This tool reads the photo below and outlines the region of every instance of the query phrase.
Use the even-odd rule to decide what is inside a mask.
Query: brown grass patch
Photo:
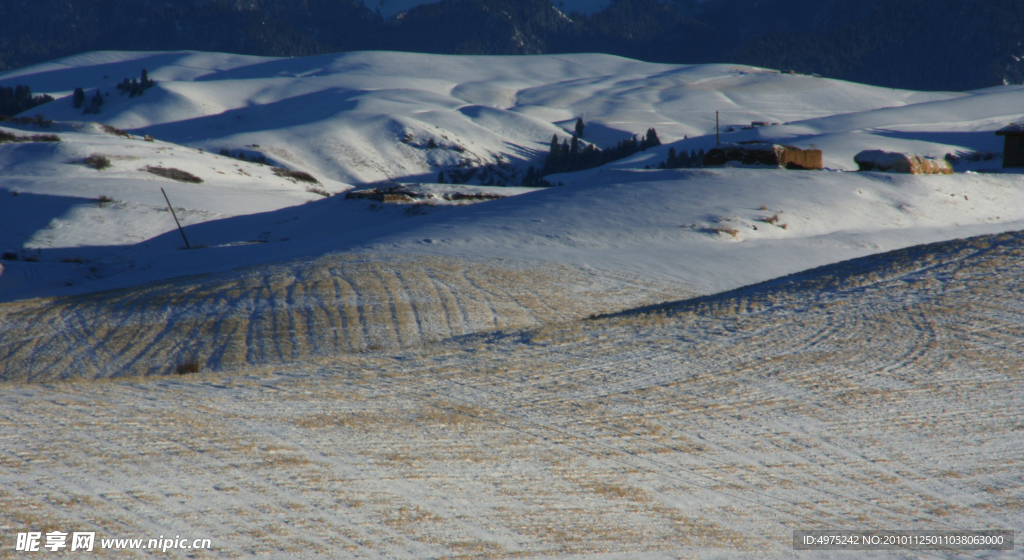
[[[308,173],[303,171],[284,169],[286,168],[273,167],[272,172],[277,176],[303,182],[314,183],[320,183],[317,179]]]
[[[195,373],[199,373],[201,370],[201,365],[197,359],[189,359],[178,364],[175,369],[175,373],[182,375]]]
[[[133,138],[130,134],[125,131],[109,125],[101,124],[102,130],[108,134],[125,137],[126,138]]]
[[[96,170],[100,170],[111,167],[111,162],[107,156],[99,154],[91,154],[83,160],[83,164],[88,167],[92,168]]]
[[[0,144],[5,143],[47,142],[61,142],[59,136],[53,134],[49,134],[25,136],[18,136],[12,133],[0,131]]]
[[[586,483],[584,487],[593,492],[604,497],[614,499],[627,499],[635,502],[644,503],[649,502],[651,499],[647,491],[641,488],[623,486],[612,483],[598,482]]]
[[[182,182],[198,184],[203,182],[202,179],[185,171],[174,168],[167,168],[151,166],[147,166],[145,170],[150,173],[170,179]]]

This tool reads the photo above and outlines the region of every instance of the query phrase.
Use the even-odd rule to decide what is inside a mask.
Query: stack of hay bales
[[[788,169],[822,169],[822,152],[818,150],[804,150],[791,146],[781,145],[764,142],[751,142],[747,143],[727,144],[720,145],[712,149],[705,155],[704,166],[724,165],[730,162],[740,163],[746,165],[762,165],[778,167],[784,167]]]
[[[949,162],[942,159],[878,150],[866,150],[857,154],[854,159],[858,166],[860,171],[874,171],[915,174],[953,174],[953,169]]]

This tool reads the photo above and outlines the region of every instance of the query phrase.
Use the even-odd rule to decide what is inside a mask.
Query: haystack
[[[723,144],[708,151],[704,159],[704,166],[724,165],[730,162],[734,162],[746,165],[761,165],[777,167],[781,166],[790,169],[822,169],[822,150],[804,150],[791,146],[781,145],[764,142],[749,142],[751,143]]]
[[[860,171],[876,171],[896,173],[921,174],[953,174],[953,169],[949,162],[942,159],[878,150],[866,150],[857,154],[854,159],[858,166]]]

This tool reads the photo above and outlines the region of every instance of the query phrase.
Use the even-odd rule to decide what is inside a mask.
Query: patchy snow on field
[[[152,53],[96,52],[0,74],[0,85],[26,84],[59,99],[41,108],[53,125],[1,123],[12,134],[57,134],[61,141],[0,143],[0,525],[0,556],[18,555],[7,542],[22,531],[97,531],[99,537],[211,537],[215,548],[193,557],[492,558],[849,558],[849,553],[792,551],[793,529],[1023,529],[1022,255],[1024,223],[1024,174],[1001,171],[999,128],[1024,118],[1016,85],[962,93],[900,91],[736,65],[657,65],[604,55],[473,57],[370,52],[287,59],[190,52]],[[669,151],[712,148],[718,110],[723,142],[762,140],[823,150],[825,171],[752,168],[655,169]],[[664,144],[596,169],[552,176],[549,189],[512,187],[545,156],[552,134],[567,139],[577,118],[586,120],[585,140],[606,147],[655,126]],[[866,148],[954,159],[954,176],[920,176],[855,172],[854,154]],[[855,554],[875,558],[1024,558],[1008,552],[899,551]],[[106,95],[100,115],[84,115],[69,103],[75,87]],[[122,96],[113,85],[146,69],[157,84],[139,97]],[[345,197],[351,190],[395,187],[409,191],[373,199]]]
[[[223,374],[48,384],[5,384],[0,395],[0,524],[9,535],[18,530],[90,530],[105,538],[168,535],[211,538],[214,548],[195,557],[484,558],[850,558],[850,552],[796,552],[791,547],[795,529],[1014,530],[1021,534],[1024,491],[1021,324],[1024,236],[1018,233],[911,249],[841,264],[725,294],[592,320],[459,338],[413,349],[333,356],[302,363]],[[892,551],[851,553],[860,558],[1022,558],[1019,547],[1007,552]]]

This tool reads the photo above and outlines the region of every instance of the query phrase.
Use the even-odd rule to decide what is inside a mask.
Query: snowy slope
[[[309,259],[336,252],[432,255],[461,258],[502,258],[525,262],[546,262],[677,282],[699,292],[713,293],[839,260],[920,243],[1024,227],[1024,181],[1017,175],[894,176],[889,174],[736,169],[664,170],[609,170],[586,182],[468,206],[385,205],[340,197],[321,198],[303,206],[216,220],[195,210],[209,205],[204,201],[181,213],[187,223],[200,222],[185,228],[192,243],[211,248],[187,252],[169,214],[157,205],[114,204],[100,209],[94,201],[74,200],[53,219],[41,208],[34,240],[25,243],[40,262],[10,262],[0,281],[6,300],[134,286],[148,281],[298,259]],[[141,226],[124,227],[135,219],[166,232],[140,243],[130,238],[106,246],[81,241],[82,236],[138,231]],[[48,199],[4,194],[11,212],[35,204],[54,212]],[[173,185],[167,191],[176,199],[191,190]],[[61,260],[81,257],[86,263],[75,266]]]
[[[669,144],[688,150],[713,146],[714,110],[721,110],[724,131],[757,120],[790,124],[723,133],[726,140],[765,139],[823,148],[828,167],[851,170],[853,153],[868,146],[941,155],[952,152],[999,150],[993,129],[1020,117],[1019,88],[1007,87],[963,94],[906,92],[732,65],[674,66],[650,64],[604,55],[481,58],[369,52],[288,60],[206,53],[142,53],[100,52],[81,55],[1,75],[0,84],[30,83],[35,91],[65,96],[40,109],[59,123],[60,145],[21,144],[0,146],[3,188],[22,197],[0,206],[3,249],[43,250],[41,266],[10,265],[0,281],[2,299],[123,287],[191,272],[210,272],[361,246],[386,233],[413,227],[404,247],[415,252],[426,246],[420,226],[436,222],[399,211],[367,214],[362,205],[331,201],[338,209],[254,216],[319,198],[301,184],[274,176],[268,168],[211,155],[223,149],[268,157],[272,163],[313,173],[327,193],[350,189],[349,183],[397,178],[433,182],[442,169],[449,175],[476,171],[469,181],[514,181],[527,163],[539,163],[552,133],[564,135],[580,115],[587,121],[586,139],[605,146],[655,125],[666,145],[595,170],[553,177],[555,181],[616,193],[621,185],[636,184],[636,199],[575,196],[568,192],[536,195],[558,203],[508,202],[518,218],[505,221],[505,244],[521,246],[505,255],[530,260],[543,259],[654,274],[716,290],[821,263],[820,259],[784,259],[790,265],[759,268],[764,274],[696,273],[647,257],[659,251],[681,252],[676,263],[709,258],[723,243],[696,235],[697,246],[658,234],[645,252],[646,237],[608,245],[629,250],[580,251],[581,242],[553,251],[531,251],[537,239],[557,238],[570,227],[578,239],[617,234],[602,226],[608,212],[622,212],[631,231],[716,221],[745,213],[747,222],[762,217],[750,212],[763,205],[791,212],[809,198],[786,194],[792,175],[754,174],[772,195],[754,197],[742,172],[606,175],[606,170],[637,170],[665,159]],[[891,227],[955,228],[907,238],[918,241],[955,236],[958,225],[1015,221],[1014,178],[971,177],[964,195],[976,194],[964,219],[943,199],[916,199],[899,212],[907,220],[885,219],[856,205],[898,207],[905,203],[879,181],[821,173],[808,179],[822,193],[866,192],[849,214],[834,198],[828,209],[802,208],[807,220],[844,227],[795,225],[785,236],[802,239],[848,231],[868,232]],[[196,245],[219,245],[306,238],[301,246],[229,251],[246,257],[180,255],[173,221],[166,211],[158,186],[166,186],[186,225],[234,216],[255,215],[196,232]],[[490,210],[457,209],[438,220],[466,215],[477,230],[463,229],[469,254],[504,251],[487,245]],[[101,114],[88,116],[72,108],[68,96],[76,85],[109,93]],[[158,84],[140,97],[128,99],[111,87],[123,77],[138,75],[144,67]],[[142,171],[148,165],[180,168],[204,179],[200,186],[168,181]],[[648,215],[629,208],[664,198],[685,182],[697,197],[679,196]],[[844,258],[901,244],[848,239]],[[99,133],[95,126],[72,124],[87,117],[130,130],[134,140]],[[72,164],[94,153],[112,155],[113,167],[100,172]],[[951,194],[961,187],[958,179],[908,179],[924,191],[934,184]],[[763,230],[736,238],[745,248],[770,239]],[[89,269],[44,265],[66,259],[93,261]],[[103,195],[119,201],[101,210],[93,201]],[[79,251],[46,256],[46,250],[73,247]],[[158,139],[152,144],[137,139],[148,132]],[[299,228],[279,223],[301,217]],[[343,212],[345,219],[328,219],[330,212]],[[132,276],[110,277],[132,267]],[[714,282],[715,274],[735,282]]]
[[[143,243],[115,248],[43,249],[38,263],[13,262],[4,276],[10,298],[138,286],[92,297],[29,301],[0,307],[0,351],[5,357],[0,373],[5,378],[102,377],[127,373],[166,373],[191,356],[212,369],[307,359],[340,351],[362,351],[369,347],[402,347],[478,331],[524,326],[729,289],[840,260],[931,241],[1024,227],[1024,192],[1019,175],[893,176],[888,174],[739,169],[663,171],[608,171],[589,184],[566,186],[468,206],[387,205],[337,196],[276,212],[213,220],[186,228],[191,241],[210,248],[185,252],[176,230]],[[60,262],[67,254],[86,254],[84,263]],[[145,281],[215,272],[146,286]],[[102,337],[89,325],[104,324]]]
[[[274,210],[323,199],[324,194],[343,192],[353,187],[320,176],[314,184],[275,174],[273,168],[167,143],[111,133],[92,123],[59,124],[43,129],[34,126],[0,127],[17,136],[43,133],[56,135],[62,141],[0,144],[0,202],[0,251],[30,258],[38,257],[37,249],[77,248],[75,252],[42,259],[41,268],[18,271],[18,266],[7,261],[7,272],[0,277],[5,298],[17,297],[18,285],[45,283],[67,284],[78,271],[94,274],[89,265],[73,266],[111,256],[125,247],[136,247],[137,252],[146,253],[145,245],[137,245],[177,228],[161,189],[165,190],[176,210],[177,218],[184,226],[227,217]],[[200,183],[183,182],[154,174],[152,169],[176,169],[197,177]],[[99,170],[85,163],[91,157],[104,157],[109,165]],[[106,282],[105,289],[120,286]]]
[[[366,52],[293,59],[275,59],[201,53],[104,53],[84,54],[0,76],[0,85],[31,83],[34,91],[68,96],[75,87],[111,93],[98,120],[126,130],[209,151],[247,148],[255,143],[266,156],[283,163],[350,184],[386,180],[435,180],[438,171],[492,166],[490,179],[505,183],[523,175],[526,163],[540,163],[553,133],[565,137],[578,116],[591,123],[584,138],[603,147],[655,126],[665,142],[714,132],[714,111],[722,111],[725,125],[759,120],[786,122],[958,97],[963,94],[906,92],[733,65],[674,66],[644,63],[607,55],[571,55],[523,57],[475,57]],[[158,84],[139,98],[128,99],[112,87],[123,78],[138,76],[144,68]],[[63,98],[43,109],[47,116],[61,121],[84,118]],[[431,139],[439,146],[428,150]]]
[[[903,92],[735,66],[662,66],[597,55],[491,58],[365,53],[291,60],[198,53],[92,53],[0,76],[0,84],[30,83],[35,91],[69,95],[73,87],[104,88],[146,67],[159,84],[140,98],[110,96],[98,118],[136,136],[111,135],[71,108],[66,97],[44,108],[62,142],[0,143],[0,248],[18,253],[0,276],[0,526],[15,532],[96,530],[97,538],[172,535],[214,539],[208,557],[489,558],[849,558],[846,552],[794,553],[793,529],[1022,529],[1021,301],[1024,236],[1017,233],[950,241],[972,235],[1024,229],[1024,176],[1016,173],[915,176],[852,172],[852,155],[863,146],[928,153],[999,150],[992,130],[1022,117],[1018,87],[963,93]],[[423,193],[506,193],[508,198],[469,205],[389,204],[321,195],[388,178],[432,183],[439,173],[490,163],[492,181],[541,155],[550,137],[584,115],[588,137],[603,145],[655,125],[664,141],[689,150],[712,146],[715,109],[735,128],[757,119],[788,124],[725,133],[728,140],[767,139],[824,149],[827,171],[736,168],[653,171],[669,144],[598,169],[554,177],[565,186],[545,190],[414,184]],[[314,174],[318,185],[282,177],[274,168],[215,155],[222,148],[264,155],[277,165]],[[166,189],[196,250],[185,250],[159,188]],[[149,172],[150,167],[178,168],[204,180],[185,184]],[[873,558],[946,557],[944,552],[873,552]],[[82,165],[94,153],[107,156],[112,166],[99,171]],[[971,555],[1002,560],[1023,558],[1019,550]],[[17,135],[45,132],[36,127],[2,124]],[[202,376],[166,376],[191,363]]]
[[[1024,179],[1017,173],[917,177],[848,172],[853,152],[867,145],[940,155],[946,151],[991,150],[999,125],[1020,118],[1017,88],[1008,87],[963,94],[905,92],[744,67],[655,65],[602,55],[479,58],[383,53],[356,53],[298,59],[270,59],[199,53],[92,53],[4,75],[0,83],[32,83],[34,90],[66,91],[106,74],[112,82],[147,68],[158,84],[137,99],[111,94],[99,118],[130,130],[134,139],[106,133],[72,109],[66,97],[46,107],[63,142],[0,144],[0,243],[22,259],[3,263],[0,302],[124,289],[117,297],[126,303],[105,342],[92,350],[120,357],[122,366],[93,354],[76,374],[62,365],[73,347],[92,348],[85,325],[99,319],[91,297],[53,307],[45,300],[7,309],[8,349],[45,376],[116,374],[129,364],[141,371],[167,371],[168,356],[200,350],[209,367],[287,360],[371,346],[403,346],[503,325],[527,325],[653,301],[667,294],[713,293],[842,260],[914,244],[1024,228]],[[544,150],[551,134],[585,116],[589,140],[610,143],[655,124],[666,142],[686,134],[705,134],[674,142],[682,148],[712,146],[713,110],[726,105],[725,124],[761,120],[790,123],[724,134],[731,139],[766,138],[804,145],[824,145],[830,170],[798,172],[773,169],[644,170],[666,156],[668,144],[598,169],[551,177],[567,186],[542,190],[488,188],[511,197],[469,206],[384,204],[317,195],[311,188],[334,194],[351,188],[348,179],[409,178],[422,181],[491,160],[491,180]],[[410,263],[419,279],[442,286],[456,286],[462,270],[486,270],[493,302],[514,297],[522,278],[566,278],[557,289],[533,284],[514,306],[462,313],[479,301],[476,287],[441,305],[462,314],[437,327],[416,306],[424,295],[367,268],[341,266],[352,261]],[[300,320],[311,335],[299,345],[285,331],[268,332],[269,341],[234,340],[230,316],[254,329]],[[268,157],[272,163],[314,174],[317,186],[280,176],[272,168],[211,154],[222,147]],[[328,312],[349,300],[341,282],[358,282],[358,322],[338,325]],[[147,172],[150,167],[174,167],[203,178],[201,184],[180,183]],[[196,250],[187,251],[159,192],[165,187]],[[153,313],[147,299],[176,292],[193,294],[194,301],[166,299],[166,309]],[[108,154],[112,167],[97,171],[80,163],[90,154]],[[410,312],[381,314],[373,307],[383,301],[403,302]],[[202,318],[195,328],[181,331],[167,317]],[[609,295],[574,304],[571,294],[595,294],[609,286]],[[535,302],[548,296],[561,302],[546,312]],[[624,299],[621,290],[633,282],[636,292]],[[8,361],[9,375],[16,375],[20,361]],[[39,130],[19,124],[17,135]],[[50,347],[47,360],[32,352]],[[148,335],[131,336],[143,324]]]

